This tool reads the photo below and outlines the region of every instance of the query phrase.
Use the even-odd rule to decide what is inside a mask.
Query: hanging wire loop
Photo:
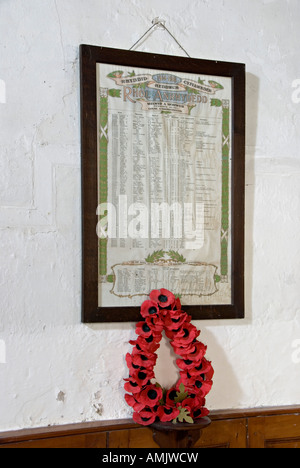
[[[165,25],[165,21],[158,18],[154,18],[156,19],[152,20],[152,25],[138,40],[129,50],[131,50],[135,48],[144,38],[146,36],[155,28],[160,26],[161,27],[168,33],[177,44],[189,58],[191,58],[189,54],[187,52]]]

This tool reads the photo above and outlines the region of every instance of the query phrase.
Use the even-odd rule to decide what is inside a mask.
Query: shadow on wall
[[[214,369],[213,384],[211,391],[207,396],[206,403],[207,408],[211,410],[230,409],[240,408],[240,403],[243,399],[243,391],[239,384],[238,378],[231,362],[228,356],[226,348],[220,345],[213,334],[205,329],[203,333],[202,341],[207,346],[206,359],[212,362],[212,365]],[[201,340],[202,333],[199,338]]]

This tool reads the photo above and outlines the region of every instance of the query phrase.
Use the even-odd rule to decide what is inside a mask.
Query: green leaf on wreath
[[[177,421],[182,423],[184,422],[188,423],[193,424],[194,422],[187,408],[183,407],[179,407],[180,412],[178,416],[173,421],[174,425]]]
[[[174,397],[174,402],[176,403],[180,403],[185,399],[188,397],[188,392],[185,391],[185,388],[183,383],[181,383],[179,387],[179,391],[177,391],[177,394],[175,398]]]

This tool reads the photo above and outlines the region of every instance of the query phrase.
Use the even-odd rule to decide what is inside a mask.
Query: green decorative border
[[[99,182],[98,195],[98,204],[107,203],[108,199],[108,138],[107,134],[108,130],[108,90],[101,88],[100,97],[99,137],[99,157],[98,178]],[[98,259],[99,275],[104,277],[107,273],[107,238],[99,238],[99,254]],[[106,212],[98,218],[100,220],[108,214]]]
[[[228,282],[228,244],[229,222],[229,197],[230,175],[230,117],[229,100],[223,100],[222,128],[222,209],[221,232],[221,274],[222,282]]]

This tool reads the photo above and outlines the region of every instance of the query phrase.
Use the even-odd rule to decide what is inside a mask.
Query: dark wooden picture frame
[[[140,307],[98,307],[98,238],[96,232],[98,217],[96,213],[98,202],[97,169],[97,91],[96,87],[97,79],[96,67],[98,63],[110,64],[167,71],[209,75],[227,77],[231,78],[232,88],[231,139],[232,156],[231,167],[231,245],[232,299],[231,304],[221,305],[192,305],[184,306],[184,310],[191,315],[193,319],[229,319],[244,318],[244,219],[245,171],[245,64],[222,62],[121,50],[88,45],[80,45],[81,123],[82,188],[82,321],[86,323],[109,322],[135,322],[140,320]]]

